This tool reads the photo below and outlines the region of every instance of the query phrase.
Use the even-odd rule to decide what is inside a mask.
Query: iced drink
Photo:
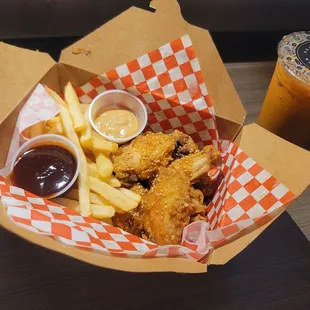
[[[279,44],[278,51],[278,59],[276,66],[259,118],[258,123],[265,128],[278,135],[296,144],[303,146],[309,145],[310,141],[310,31],[305,32],[296,32],[284,37]]]

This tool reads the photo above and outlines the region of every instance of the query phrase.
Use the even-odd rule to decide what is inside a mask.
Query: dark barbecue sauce
[[[39,196],[46,197],[58,192],[67,186],[73,178],[76,171],[76,162],[74,156],[67,150],[61,147],[53,145],[47,145],[45,146],[38,146],[27,151],[18,157],[14,166],[11,176],[11,180],[13,184]]]

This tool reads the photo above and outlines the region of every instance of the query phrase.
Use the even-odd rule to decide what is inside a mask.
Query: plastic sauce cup
[[[107,140],[121,144],[131,140],[137,136],[142,133],[146,126],[148,117],[146,108],[142,101],[135,96],[125,91],[119,90],[110,90],[102,93],[97,96],[93,100],[89,109],[89,118],[92,126],[95,131]],[[95,122],[96,119],[102,111],[112,108],[121,108],[126,109],[134,113],[137,119],[139,125],[139,129],[132,135],[128,137],[121,138],[117,138],[109,136],[100,131]]]
[[[21,146],[18,150],[14,156],[11,164],[10,171],[12,173],[16,162],[19,157],[20,156],[30,149],[35,148],[41,146],[50,146],[48,145],[58,146],[70,152],[74,156],[76,163],[76,170],[74,175],[71,181],[61,190],[43,198],[54,198],[63,194],[71,188],[77,179],[79,174],[80,166],[80,158],[79,151],[71,141],[64,137],[59,135],[53,134],[45,134],[30,139]]]

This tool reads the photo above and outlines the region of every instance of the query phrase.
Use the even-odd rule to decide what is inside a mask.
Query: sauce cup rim
[[[89,118],[92,128],[100,135],[107,140],[113,142],[120,144],[125,143],[133,139],[142,133],[146,126],[148,117],[147,111],[145,106],[141,100],[139,98],[132,94],[127,91],[121,90],[107,90],[97,95],[92,101],[90,105],[89,112]],[[141,122],[139,120],[139,130],[131,136],[123,138],[117,138],[111,137],[105,134],[99,130],[95,124],[95,121],[92,116],[92,110],[98,99],[106,95],[110,94],[113,93],[121,93],[126,95],[134,99],[141,108],[143,112],[143,118]]]
[[[79,174],[80,168],[80,155],[78,150],[76,146],[67,138],[60,135],[54,134],[44,134],[29,139],[23,144],[19,148],[14,155],[12,161],[10,165],[10,174],[12,173],[16,162],[17,158],[27,150],[27,147],[31,148],[34,147],[35,149],[35,142],[39,142],[37,146],[49,145],[53,145],[54,141],[56,146],[62,147],[61,145],[57,145],[57,141],[54,140],[62,141],[63,145],[71,146],[69,152],[73,155],[76,161],[76,170],[74,175],[71,181],[63,189],[48,196],[41,197],[43,198],[48,199],[55,198],[63,194],[71,188],[77,179]],[[12,183],[14,187],[17,185]],[[72,149],[74,153],[70,150]]]

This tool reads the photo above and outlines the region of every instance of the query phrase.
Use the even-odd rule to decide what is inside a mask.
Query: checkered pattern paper
[[[26,140],[22,134],[24,130],[33,125],[43,121],[46,121],[58,114],[60,110],[60,108],[49,95],[41,84],[38,84],[28,99],[25,100],[25,104],[18,117],[8,153],[6,167],[0,170],[0,175],[6,176],[10,171],[8,170],[11,163],[11,159],[15,153],[18,149]]]
[[[154,132],[162,132],[169,133],[175,129],[182,131],[192,136],[195,141],[202,146],[212,143],[218,147],[218,135],[216,126],[213,106],[205,84],[203,78],[199,62],[194,48],[188,35],[186,35],[178,39],[140,57],[105,73],[95,78],[85,85],[77,89],[81,103],[89,103],[101,92],[112,89],[117,89],[126,90],[141,99],[148,111],[148,129]]]
[[[221,171],[213,174],[218,186],[213,198],[209,205],[206,221],[197,221],[187,226],[184,230],[182,244],[176,245],[159,246],[92,218],[83,216],[73,210],[63,207],[8,184],[4,179],[0,179],[0,196],[9,216],[16,224],[33,231],[50,236],[65,244],[112,255],[120,255],[132,257],[152,257],[179,256],[197,260],[202,258],[218,245],[255,224],[264,222],[273,218],[276,212],[295,198],[291,192],[233,143],[219,140],[216,125],[213,107],[205,85],[197,56],[188,34],[136,59],[98,76],[85,85],[76,90],[82,103],[90,103],[93,98],[103,91],[113,89],[123,89],[139,97],[144,103],[148,112],[148,130],[169,133],[176,128],[190,135],[202,146],[212,143],[222,151],[222,164]],[[26,106],[22,112],[35,113]],[[17,130],[20,130],[21,123],[17,123]]]

